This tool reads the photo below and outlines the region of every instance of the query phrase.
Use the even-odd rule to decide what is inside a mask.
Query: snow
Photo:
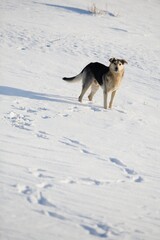
[[[159,39],[160,35],[159,20],[159,10],[160,4],[158,0],[148,0],[94,1],[98,8],[107,10],[106,14],[94,16],[89,11],[91,0],[48,0],[25,0],[21,1],[1,0],[0,5],[0,101],[0,172],[1,176],[0,215],[0,235],[2,240],[40,240],[45,239],[68,240],[92,240],[97,239],[122,240],[158,240],[160,233],[160,166],[159,162],[160,156],[159,142],[160,136],[159,126],[160,112],[160,77],[160,52]],[[77,101],[81,88],[81,83],[70,84],[63,81],[62,77],[75,75],[79,73],[85,65],[92,61],[97,61],[107,65],[110,57],[123,58],[128,61],[122,85],[118,91],[112,110],[103,110],[103,96],[101,88],[94,98],[92,103],[88,102],[86,94],[82,103]]]

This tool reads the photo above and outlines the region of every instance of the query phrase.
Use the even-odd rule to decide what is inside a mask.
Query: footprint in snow
[[[32,129],[28,128],[32,126],[32,121],[28,115],[26,115],[20,114],[12,111],[8,113],[7,113],[5,117],[5,118],[9,120],[12,125],[12,126],[17,127],[17,128],[26,130],[31,131],[31,130]]]
[[[92,111],[97,112],[101,112],[103,110],[98,107],[93,107],[92,105],[91,109]]]
[[[128,113],[124,110],[118,109],[115,108],[116,111],[123,114],[127,114]]]
[[[79,141],[64,137],[64,140],[60,141],[62,143],[66,145],[74,148],[79,150],[81,153],[94,156],[96,156],[98,155],[93,152],[89,151],[85,145],[79,142]]]
[[[70,115],[67,113],[59,113],[58,115],[62,117],[68,117]]]
[[[130,169],[126,167],[124,168],[124,172],[125,172],[129,175],[137,175],[137,171],[136,173],[133,169]]]
[[[44,189],[52,188],[53,186],[52,184],[46,181],[36,184],[34,187],[31,187],[27,185],[21,184],[13,185],[13,187],[16,187],[18,192],[19,193],[26,197],[26,200],[30,203],[38,204],[51,207],[55,207],[55,205],[51,202],[45,197],[44,197],[41,191],[42,191]],[[44,177],[47,181],[47,178],[51,178],[51,176],[45,175],[45,171],[41,169],[37,169],[36,171],[30,170],[28,170],[29,173],[36,177],[40,178],[40,180],[44,180]],[[42,190],[40,191],[38,190]]]
[[[48,179],[53,179],[54,177],[46,173],[46,170],[40,169],[29,169],[28,172],[36,177],[41,178],[46,178],[44,179],[50,178]]]
[[[36,187],[43,189],[52,188],[54,186],[52,184],[44,182],[38,184],[36,184]]]
[[[114,236],[116,235],[120,235],[120,232],[116,229],[114,229],[106,224],[102,223],[99,223],[92,226],[92,225],[81,224],[81,227],[88,232],[89,232],[89,234],[99,238],[105,238],[105,239],[112,235]]]
[[[41,111],[49,111],[49,109],[45,107],[39,107],[38,110]]]
[[[79,112],[79,108],[76,106],[72,107],[69,107],[68,110],[70,112]]]
[[[97,185],[95,186],[103,185],[105,182],[101,180],[94,179],[90,178],[80,178],[79,181],[80,184],[91,185]]]
[[[38,193],[31,194],[31,195],[27,197],[28,202],[33,204],[37,204],[45,206],[52,207],[56,208],[56,205],[55,205],[42,195],[42,192],[36,192]]]
[[[79,110],[79,108],[75,106],[76,107],[69,107],[66,111],[62,113],[63,112],[60,112],[57,114],[56,115],[54,118],[57,116],[63,117],[67,117],[71,116],[71,113],[76,112],[80,111]]]
[[[66,218],[62,215],[52,211],[37,210],[34,211],[36,212],[43,215],[58,219],[59,220],[66,220]]]
[[[10,106],[14,109],[22,111],[25,111],[27,109],[25,107],[21,106],[17,105],[19,106],[16,106],[13,104]]]
[[[61,183],[69,184],[73,184],[88,185],[103,186],[106,184],[112,183],[108,180],[102,180],[94,179],[87,177],[89,178],[75,178],[69,177],[61,181]]]
[[[133,169],[127,167],[124,163],[119,160],[115,158],[110,158],[110,161],[118,167],[128,176],[125,176],[129,179],[133,178],[132,179],[132,181],[135,182],[139,182],[139,183],[143,181],[143,178],[140,176],[138,176],[138,173]]]
[[[42,117],[41,115],[41,118],[46,119],[52,118],[51,117],[47,115],[43,115]]]
[[[115,158],[110,158],[110,161],[115,164],[122,167],[126,167],[126,165],[124,164],[119,160]]]
[[[136,178],[135,177],[134,182],[135,182],[139,183],[144,181],[144,179],[140,176]]]
[[[60,220],[65,220],[67,219],[63,216],[59,214],[58,214],[55,212],[48,211],[47,214],[48,216],[59,219]]]
[[[96,156],[96,154],[85,149],[81,149],[80,151],[85,154],[87,154],[91,155]]]
[[[30,187],[26,185],[18,184],[17,183],[16,187],[19,193],[27,195],[29,195],[33,193],[33,189]]]
[[[36,135],[38,138],[49,139],[48,135],[50,135],[44,131],[38,131],[38,133]]]
[[[35,189],[34,189],[29,186],[21,184],[18,184],[13,186],[16,187],[19,193],[26,195],[30,195],[34,193],[35,191]],[[42,189],[51,188],[53,185],[49,183],[44,182],[42,183],[36,184],[36,189],[38,188]]]
[[[32,108],[28,108],[27,111],[29,113],[37,113],[37,110]]]
[[[85,147],[85,145],[81,144],[79,141],[75,140],[65,137],[63,139],[65,140],[61,141],[60,142],[64,144],[72,147],[76,147],[76,148],[80,146],[83,147]]]
[[[72,139],[70,138],[64,137],[63,139],[65,140],[59,141],[62,143],[68,146],[76,148],[80,150],[80,152],[84,153],[85,154],[96,155],[96,154],[92,152],[87,149],[86,145],[85,145],[81,143],[77,140]]]
[[[93,227],[86,225],[81,225],[85,231],[86,230],[88,233],[89,231],[89,234],[99,238],[107,238],[107,232],[105,231],[100,230],[102,229],[97,229],[97,227]]]

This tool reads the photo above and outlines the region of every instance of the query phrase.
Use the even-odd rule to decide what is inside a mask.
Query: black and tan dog
[[[100,85],[103,89],[104,99],[104,108],[107,109],[107,101],[108,93],[111,92],[111,99],[109,104],[109,108],[112,108],[113,100],[115,96],[115,94],[120,85],[122,78],[124,74],[124,64],[128,62],[127,61],[123,59],[119,59],[111,58],[109,67],[97,62],[88,64],[81,72],[81,73],[76,76],[68,78],[64,77],[63,80],[74,82],[81,80],[82,80],[82,89],[81,93],[79,97],[79,101],[81,102],[84,95],[90,86],[91,86],[91,91],[88,97],[91,102],[93,100],[92,99],[94,95],[97,91]]]

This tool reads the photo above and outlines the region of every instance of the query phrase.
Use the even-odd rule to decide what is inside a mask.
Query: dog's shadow
[[[77,101],[77,98],[64,96],[63,97],[59,95],[49,94],[36,92],[30,91],[25,90],[11,87],[5,86],[0,86],[0,95],[11,96],[19,97],[24,98],[26,98],[36,100],[52,102],[67,104],[69,104],[79,106],[88,107],[95,111],[100,111],[103,109],[101,106],[97,106],[90,104],[92,103],[86,103],[88,104],[81,103]]]

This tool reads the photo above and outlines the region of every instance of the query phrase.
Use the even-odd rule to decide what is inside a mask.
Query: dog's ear
[[[122,64],[128,64],[128,62],[126,60],[122,59],[120,60]]]
[[[115,58],[110,58],[109,60],[112,64],[116,59]]]

